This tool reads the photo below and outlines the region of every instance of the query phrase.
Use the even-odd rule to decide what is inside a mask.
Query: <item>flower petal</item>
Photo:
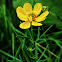
[[[31,22],[32,20],[32,16],[28,17],[29,21]]]
[[[37,17],[39,15],[42,9],[42,4],[40,3],[36,3],[33,10],[33,12]]]
[[[50,12],[46,11],[44,12],[38,17],[36,19],[37,22],[42,21],[46,19],[46,17],[49,13]]]
[[[28,21],[27,15],[26,14],[24,10],[20,5],[18,8],[17,6],[16,12],[19,19],[24,21]]]
[[[32,20],[32,25],[35,26],[42,26],[43,24],[33,21]]]
[[[43,19],[37,18],[35,18],[35,21],[40,22],[45,20],[46,18],[45,16]]]
[[[29,26],[31,26],[29,21],[27,21],[22,23],[18,26],[22,29],[26,29],[31,27]]]
[[[32,5],[29,3],[25,3],[23,7],[26,12],[26,14],[31,14],[32,12]]]

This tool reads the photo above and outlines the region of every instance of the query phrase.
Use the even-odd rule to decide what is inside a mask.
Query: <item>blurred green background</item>
[[[0,62],[62,62],[62,0],[0,0]],[[44,22],[40,22],[44,24],[43,25],[42,27],[33,27],[33,25],[30,29],[24,30],[20,29],[19,26],[19,25],[21,22],[17,16],[16,13],[16,9],[18,6],[22,6],[22,8],[25,3],[31,3],[32,7],[33,6],[37,3],[41,3],[43,6],[47,6],[50,13],[49,14]]]

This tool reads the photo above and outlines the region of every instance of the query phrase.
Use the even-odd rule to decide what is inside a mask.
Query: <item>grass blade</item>
[[[38,27],[38,40],[40,36],[40,27]]]
[[[37,47],[38,47],[36,43],[35,44],[35,56],[37,60],[38,58],[38,51]]]
[[[22,50],[23,55],[25,58],[27,62],[31,62],[30,61],[24,50]]]
[[[54,25],[51,25],[40,37],[41,38],[44,34],[45,36],[45,33]]]
[[[0,49],[0,53],[1,53],[7,56],[12,58],[13,59],[18,60],[16,61],[21,61],[17,58],[16,58],[13,56],[1,50]]]
[[[49,45],[47,45],[44,51],[40,57],[36,62],[39,62],[40,60],[43,56],[46,51],[46,50],[48,46]]]
[[[22,62],[23,62],[20,54],[19,57],[21,61]]]
[[[12,47],[13,57],[14,55],[14,33],[12,33]]]
[[[19,53],[21,48],[21,43],[17,50],[15,56],[16,58],[18,54]]]
[[[47,51],[51,54],[59,59],[61,59],[59,57],[52,52],[47,49],[45,50]],[[37,43],[39,47],[43,48],[44,49],[46,48]]]

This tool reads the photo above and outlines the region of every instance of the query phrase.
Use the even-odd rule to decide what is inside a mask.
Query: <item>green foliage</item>
[[[62,62],[62,34],[61,36],[62,32],[62,10],[61,12],[62,8],[62,1],[60,0],[61,1],[57,0],[1,0],[0,9],[0,62]],[[34,7],[35,3],[40,3],[46,6],[48,6],[48,8],[49,12],[50,12],[45,21],[41,22],[41,23],[45,24],[41,27],[33,27],[32,25],[30,29],[23,30],[19,28],[20,21],[17,17],[16,13],[16,9],[18,6],[22,6],[22,8],[25,3],[31,3],[32,7],[33,5]]]
[[[30,0],[16,0],[14,1],[13,2],[13,7],[16,8],[19,6],[22,6],[22,8],[25,3],[29,3]]]

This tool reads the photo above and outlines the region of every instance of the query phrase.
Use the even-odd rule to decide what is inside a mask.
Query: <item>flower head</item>
[[[47,15],[50,13],[46,10],[47,11],[43,12],[40,16],[38,16],[40,13],[42,9],[42,4],[40,3],[36,3],[33,9],[32,10],[32,5],[29,3],[25,3],[22,9],[21,5],[20,7],[19,5],[16,10],[17,15],[20,20],[25,21],[19,25],[20,28],[25,29],[30,28],[31,25],[36,26],[42,26],[44,24],[38,23],[45,20]]]

